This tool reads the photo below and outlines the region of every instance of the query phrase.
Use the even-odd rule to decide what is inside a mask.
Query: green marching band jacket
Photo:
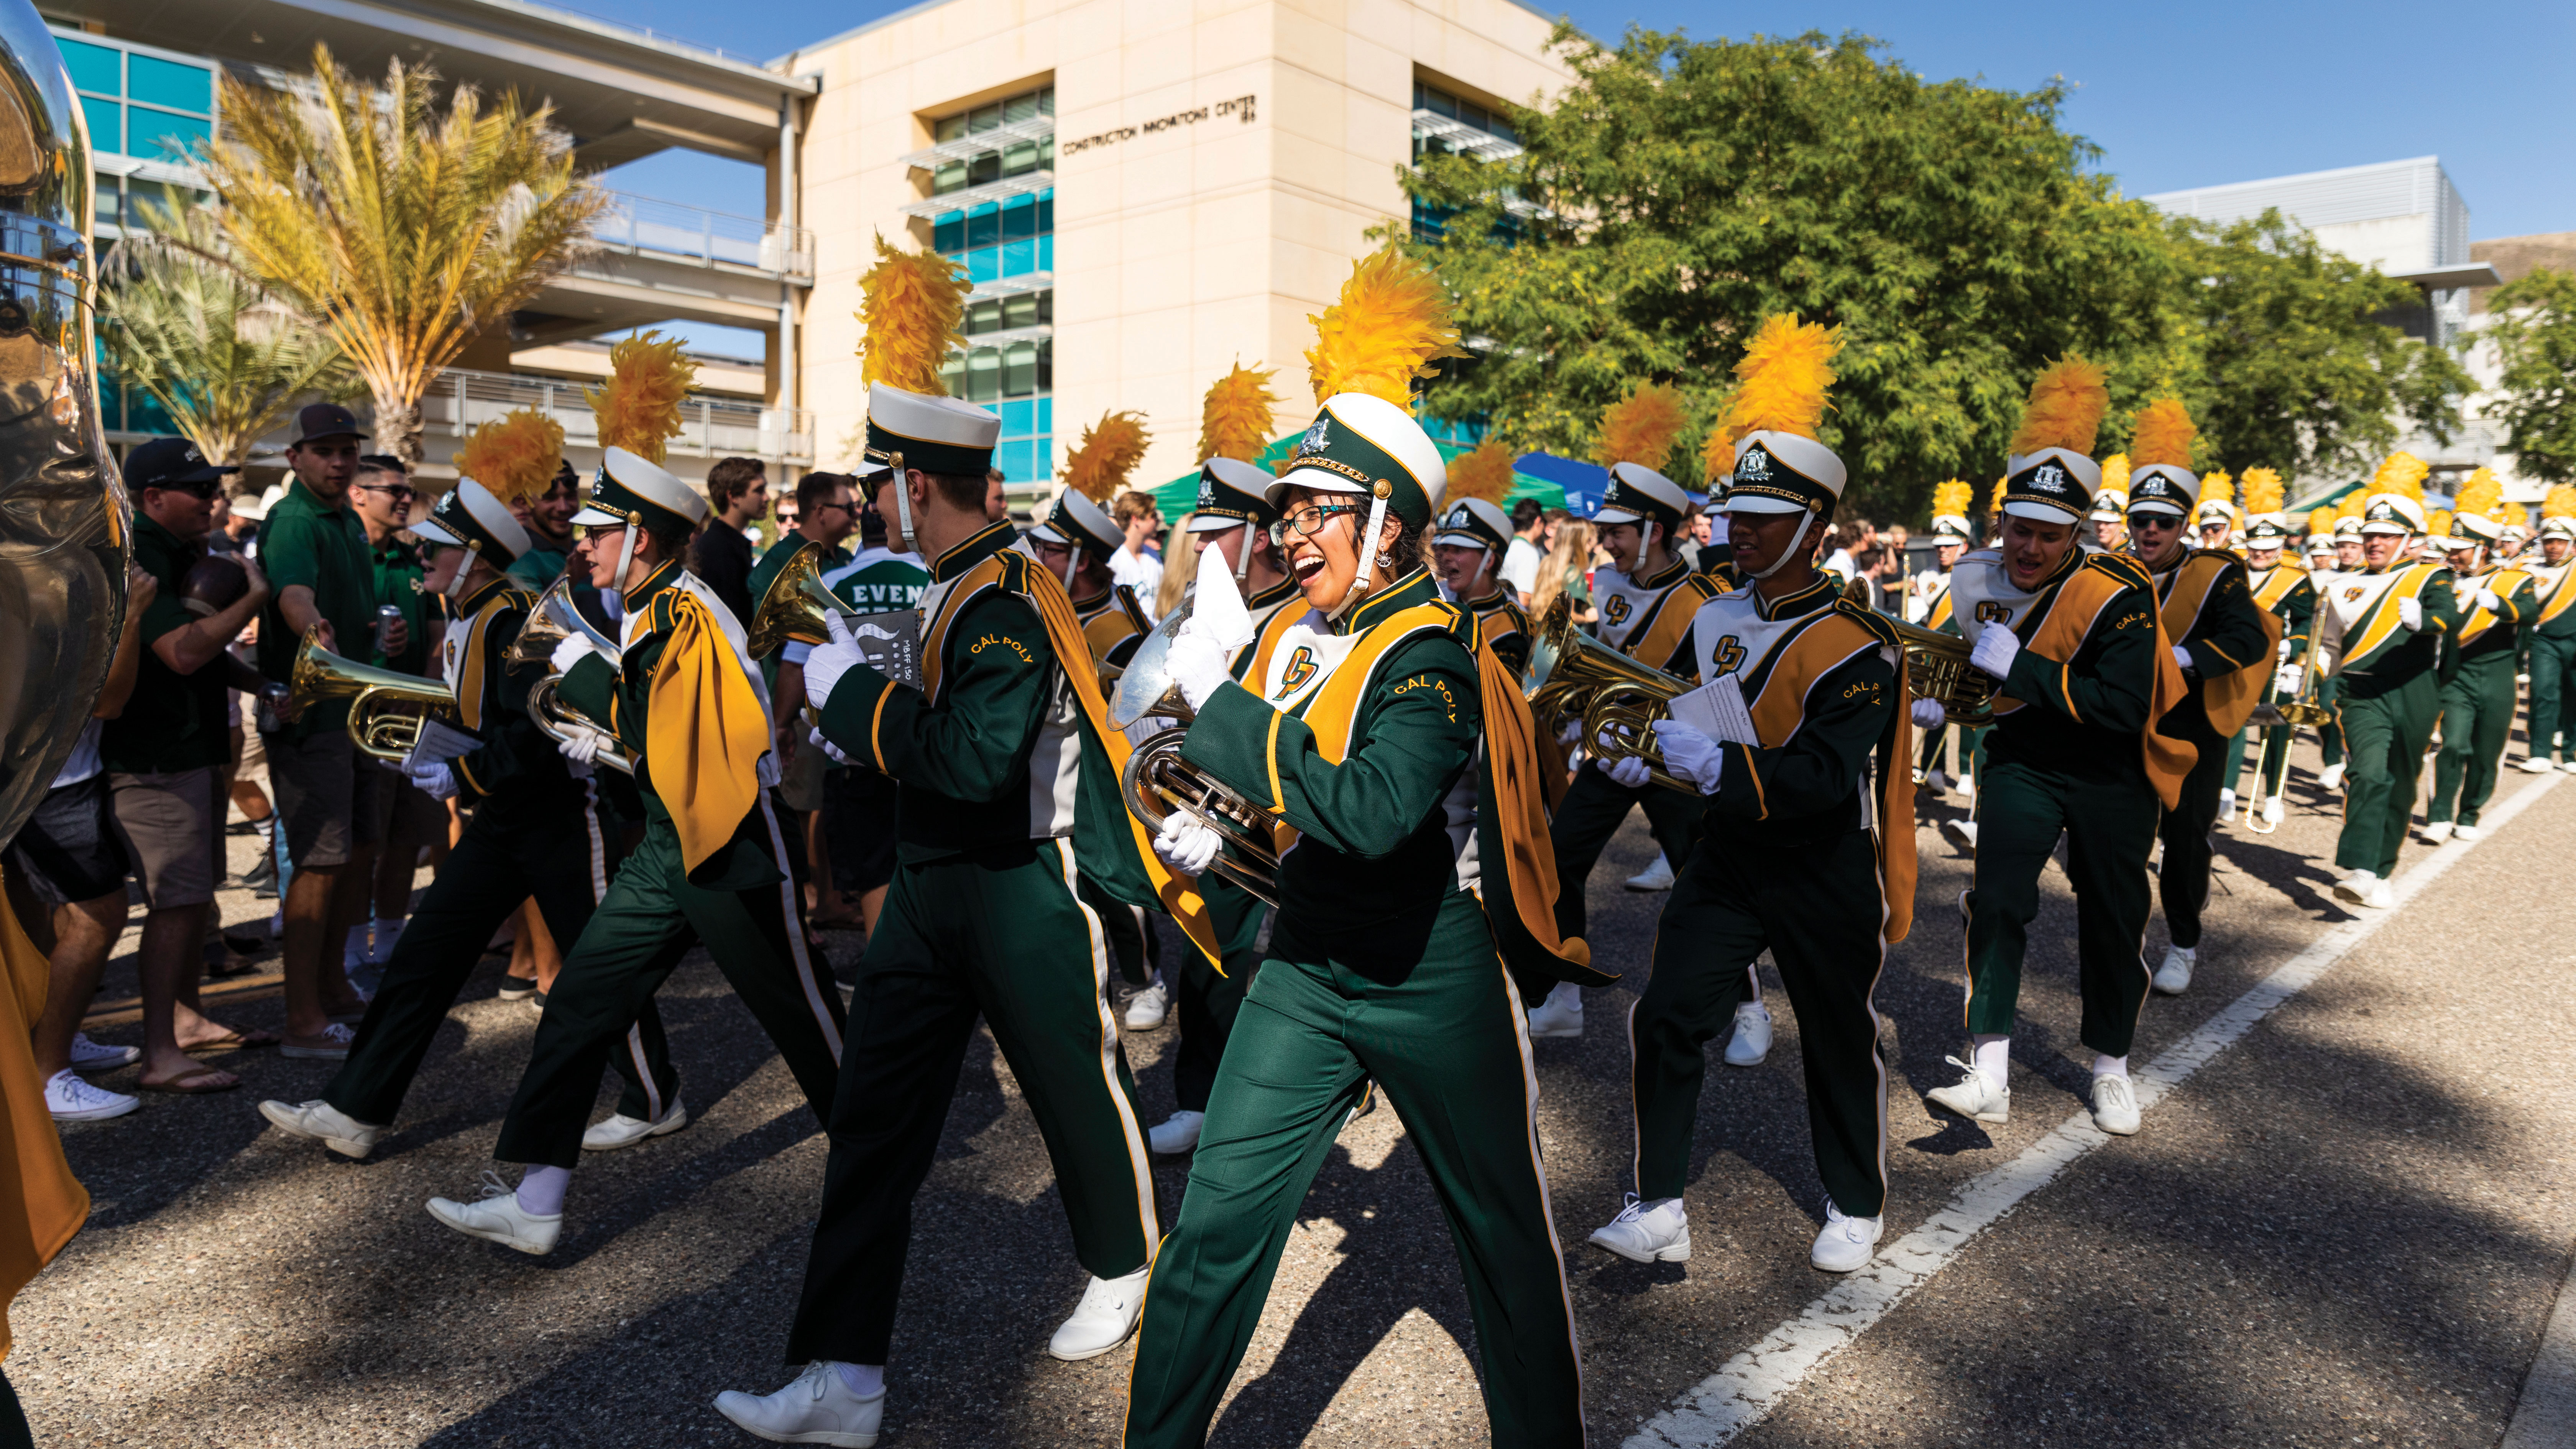
[[[1141,825],[1127,811],[1117,782],[1131,747],[1125,733],[1111,728],[1087,637],[1059,580],[1013,545],[1017,535],[1007,523],[996,523],[950,549],[930,565],[932,582],[922,596],[921,689],[898,684],[866,665],[854,666],[834,689],[823,713],[822,730],[853,761],[885,772],[898,783],[898,859],[911,864],[1068,835],[1083,873],[1116,901],[1169,913],[1211,961],[1220,955],[1195,884],[1171,874],[1153,854]]]
[[[1600,639],[1639,662],[1671,674],[1691,678],[1696,668],[1688,643],[1691,622],[1699,607],[1726,586],[1719,575],[1692,572],[1687,563],[1677,559],[1657,576],[1621,584],[1607,581],[1616,571],[1604,571],[1605,578],[1596,584]]]
[[[2455,578],[2454,603],[2460,621],[2449,643],[2442,669],[2448,677],[2464,662],[2511,656],[2516,652],[2518,628],[2537,614],[2537,596],[2532,575],[2516,567],[2499,567],[2482,574]],[[2476,601],[2481,592],[2495,593],[2502,611],[2488,611]]]
[[[1493,594],[1477,599],[1460,601],[1459,607],[1474,616],[1481,639],[1517,678],[1526,674],[1533,640],[1528,614],[1511,596],[1508,590],[1499,587]]]
[[[1443,601],[1428,573],[1417,569],[1328,620],[1294,603],[1270,619],[1245,660],[1244,677],[1210,696],[1186,735],[1182,758],[1272,814],[1289,848],[1279,871],[1280,917],[1296,922],[1302,939],[1341,960],[1392,966],[1419,957],[1419,943],[1451,891],[1470,890],[1479,897],[1506,965],[1596,986],[1616,978],[1596,969],[1582,939],[1559,940],[1553,922],[1557,890],[1535,731],[1517,676],[1480,637],[1475,615]]]
[[[2282,636],[2292,645],[2285,663],[2302,659],[2310,646],[2317,595],[2314,583],[2306,572],[2289,565],[2285,558],[2284,562],[2257,575],[2249,569],[2249,581],[2255,603],[2282,620]]]
[[[441,651],[441,674],[456,699],[460,725],[483,743],[451,761],[459,803],[500,819],[551,819],[587,794],[552,740],[525,708],[529,691],[549,670],[544,659],[513,669],[507,660],[536,596],[515,588],[507,578],[496,580],[457,602],[458,623],[448,628]]]
[[[2205,750],[2237,733],[2269,687],[2282,629],[2281,617],[2257,606],[2242,559],[2227,550],[2187,550],[2172,568],[2150,575],[2158,598],[2161,629],[2168,643],[2181,648],[2193,659],[2185,698],[2157,721],[2157,730]]]
[[[2347,698],[2372,698],[2436,669],[2445,637],[2457,629],[2459,618],[2450,570],[2434,563],[2399,563],[2381,571],[2347,571],[2336,574],[2321,598],[2317,646],[2334,661],[2333,676],[2341,681]],[[2400,601],[2415,598],[2422,612],[2422,628],[2410,632],[2402,625]]]

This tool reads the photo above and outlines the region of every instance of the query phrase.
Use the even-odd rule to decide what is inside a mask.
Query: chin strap
[[[1813,510],[1802,511],[1799,525],[1788,545],[1772,564],[1750,574],[1754,580],[1766,580],[1778,572],[1799,555],[1801,547],[1816,517]]]
[[[1243,537],[1237,560],[1233,571],[1240,591],[1242,583],[1248,576],[1248,570],[1254,552],[1260,541],[1259,532],[1252,521],[1246,520],[1242,525]]]
[[[467,556],[459,565],[448,586],[442,591],[442,595],[451,602],[460,600],[466,592],[467,579],[479,555],[480,543],[470,539],[465,546]]]
[[[615,591],[622,597],[628,587],[628,578],[634,554],[636,537],[641,525],[640,514],[629,513],[627,517],[627,526],[621,531],[621,549],[618,566],[615,575],[616,584]]]
[[[1383,479],[1375,483],[1366,528],[1354,538],[1359,567],[1343,609],[1358,601],[1372,587],[1369,576],[1372,565],[1379,570],[1391,569],[1393,560],[1378,549],[1376,542],[1382,529],[1392,485]],[[1331,617],[1338,618],[1342,610],[1336,610]]]
[[[898,462],[895,483],[899,531],[904,552],[918,556],[920,550],[914,535],[912,514],[909,497],[909,471],[902,469]]]

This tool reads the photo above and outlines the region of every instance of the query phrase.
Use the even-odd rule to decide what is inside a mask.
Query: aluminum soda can
[[[374,647],[376,653],[390,657],[393,652],[388,645],[392,630],[403,622],[404,614],[399,606],[387,604],[378,606],[374,631]]]

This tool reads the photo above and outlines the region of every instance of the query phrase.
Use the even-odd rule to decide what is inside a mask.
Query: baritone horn
[[[821,581],[821,550],[803,546],[773,580],[758,603],[747,634],[747,649],[754,659],[766,658],[791,642],[818,644],[830,641],[827,616],[837,614],[846,622],[854,614]]]
[[[1951,724],[1974,728],[1992,723],[1995,680],[1970,668],[1971,645],[1964,637],[1946,634],[1882,614],[1881,619],[1897,633],[1905,659],[1909,697],[1935,699],[1941,703]],[[1844,588],[1843,599],[1866,609],[1871,605],[1866,581],[1856,578]]]
[[[452,717],[458,712],[454,696],[443,682],[358,663],[322,648],[318,626],[307,635],[295,658],[289,681],[289,706],[298,712],[339,699],[350,701],[346,728],[357,749],[388,762],[405,760],[416,744],[425,718],[434,715]]]
[[[568,638],[581,637],[612,659],[621,652],[618,645],[590,624],[572,602],[569,576],[551,583],[535,600],[519,633],[504,657],[510,667],[550,667],[553,652]],[[561,701],[558,693],[563,675],[549,672],[530,689],[526,709],[541,731],[560,744],[574,742],[578,732],[595,732],[614,740],[614,734]],[[632,775],[635,767],[613,743],[595,754],[593,762]]]
[[[1121,794],[1130,812],[1148,831],[1159,834],[1170,815],[1178,812],[1215,831],[1223,844],[1208,869],[1274,907],[1278,902],[1279,849],[1270,813],[1180,758],[1193,712],[1168,669],[1168,651],[1193,606],[1186,600],[1153,629],[1121,673],[1107,714],[1110,727],[1124,731],[1154,717],[1175,720],[1136,745],[1120,775]]]
[[[1580,722],[1582,746],[1604,763],[1632,757],[1646,761],[1651,783],[1696,796],[1700,790],[1666,771],[1651,729],[1652,722],[1667,717],[1670,699],[1694,687],[1689,681],[1647,665],[1584,633],[1572,620],[1570,602],[1561,596],[1553,602],[1539,624],[1534,648],[1529,700],[1536,725],[1550,735],[1561,734],[1566,724]]]

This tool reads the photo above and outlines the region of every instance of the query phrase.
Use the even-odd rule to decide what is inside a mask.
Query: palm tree
[[[211,461],[245,464],[253,441],[276,425],[299,397],[315,394],[338,400],[355,392],[356,379],[338,348],[242,271],[211,259],[222,254],[223,240],[204,208],[146,203],[146,230],[129,234],[108,256],[101,343],[114,369],[158,401],[180,431]]]
[[[420,400],[432,381],[478,334],[498,326],[580,256],[609,195],[573,173],[569,138],[550,125],[551,107],[526,108],[511,94],[486,107],[475,88],[458,85],[440,107],[435,71],[393,61],[379,90],[338,67],[326,47],[317,45],[310,96],[263,90],[223,77],[223,132],[200,149],[199,162],[220,199],[218,222],[238,263],[315,323],[344,352],[372,395],[378,442],[409,463],[422,458]]]

